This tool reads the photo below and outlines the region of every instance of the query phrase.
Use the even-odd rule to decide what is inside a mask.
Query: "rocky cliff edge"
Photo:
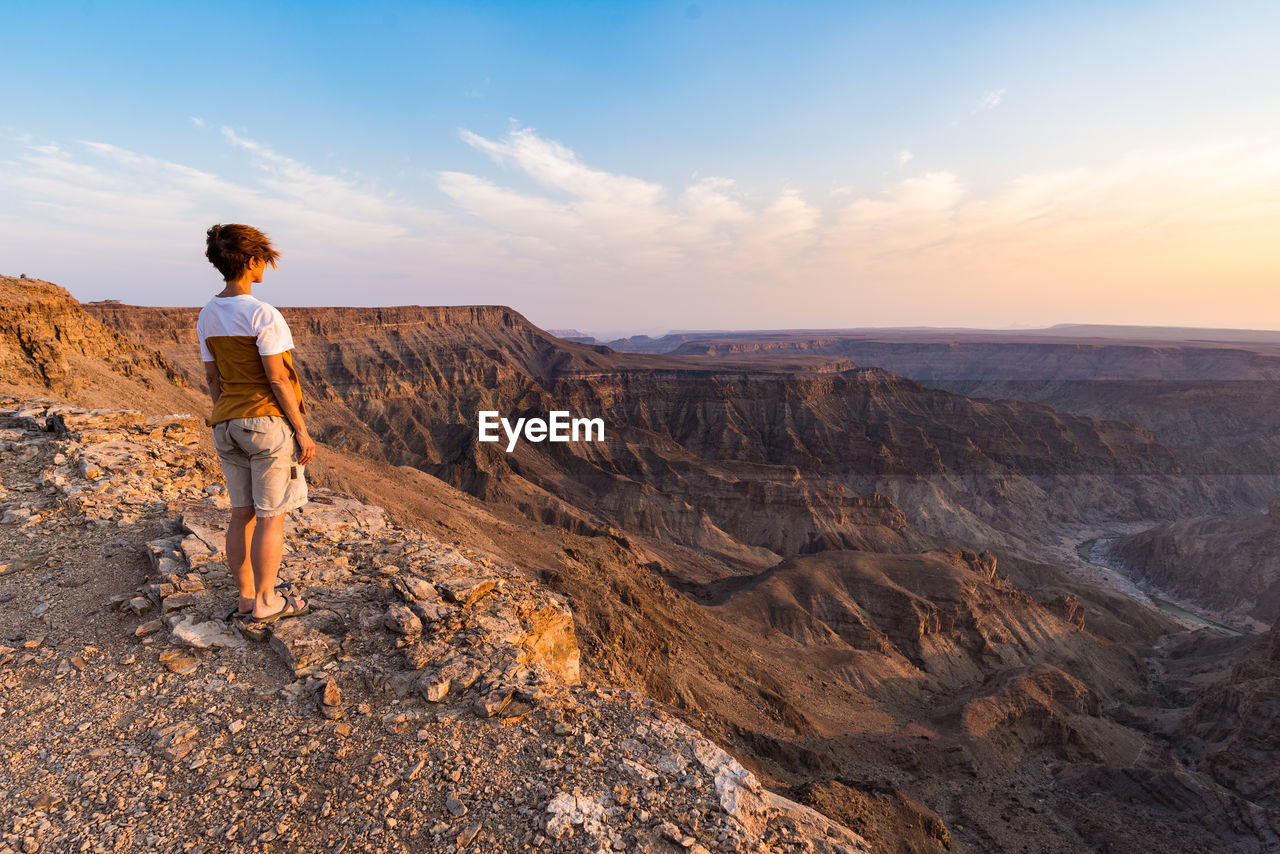
[[[571,612],[561,597],[486,555],[390,525],[380,509],[322,489],[289,518],[282,576],[311,601],[313,612],[253,631],[222,619],[237,594],[220,549],[227,508],[216,464],[197,449],[199,420],[9,399],[0,407],[0,853],[44,851],[420,851],[869,852],[863,838],[814,811],[769,792],[731,756],[639,693],[581,682]]]

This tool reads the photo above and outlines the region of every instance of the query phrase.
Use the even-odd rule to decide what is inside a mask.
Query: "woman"
[[[196,326],[214,414],[209,419],[230,498],[231,518],[226,536],[226,559],[239,587],[239,604],[226,616],[262,624],[308,612],[309,606],[300,596],[286,595],[288,585],[275,586],[283,547],[283,514],[307,502],[304,466],[312,461],[316,449],[304,423],[305,406],[292,358],[293,342],[289,327],[278,310],[251,295],[252,284],[261,282],[266,266],[274,267],[278,255],[263,232],[242,224],[213,225],[207,232],[207,258],[223,276],[225,286],[200,312]]]

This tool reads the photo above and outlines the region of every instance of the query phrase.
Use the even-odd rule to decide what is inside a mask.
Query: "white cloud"
[[[913,159],[913,154],[910,150],[902,149],[896,154],[896,160],[899,166],[904,166]]]
[[[558,142],[540,137],[530,128],[512,130],[503,142],[492,141],[466,130],[460,132],[461,138],[471,146],[485,153],[495,162],[502,165],[513,164],[547,189],[561,191],[585,200],[632,206],[651,206],[657,203],[666,192],[661,186],[635,178],[589,168],[580,162],[574,152]]]
[[[221,130],[224,137],[233,146],[248,152],[261,174],[259,181],[261,191],[289,210],[293,219],[342,242],[381,241],[408,236],[412,221],[420,215],[421,209],[389,192],[380,192],[355,180],[320,172],[263,144],[235,133],[233,129],[224,126]]]
[[[118,280],[151,291],[137,302],[170,302],[168,264],[201,276],[203,231],[212,221],[257,223],[275,237],[287,263],[280,272],[306,288],[290,298],[296,303],[506,302],[531,313],[534,319],[570,325],[853,325],[872,322],[960,322],[976,313],[1026,319],[1039,316],[1031,298],[1114,304],[1127,293],[1109,277],[1119,270],[1141,282],[1231,281],[1280,262],[1266,235],[1280,228],[1273,188],[1280,184],[1280,145],[1267,139],[1134,151],[1107,164],[1025,174],[978,193],[956,168],[906,173],[886,188],[842,187],[813,200],[793,189],[753,194],[728,177],[695,176],[683,185],[668,186],[590,164],[565,145],[519,127],[494,140],[463,130],[460,138],[499,167],[434,174],[441,199],[431,205],[357,175],[314,167],[227,127],[222,138],[238,158],[214,168],[181,163],[99,142],[56,143],[19,137],[12,156],[0,153],[0,226],[28,270],[76,263],[85,281],[98,281],[112,265],[130,272]],[[136,269],[138,253],[164,263]]]
[[[567,205],[535,196],[528,196],[499,186],[490,180],[465,173],[444,172],[439,175],[439,188],[458,204],[461,209],[495,227],[510,232],[547,237],[568,237],[581,221]]]
[[[978,101],[973,111],[975,113],[980,111],[993,109],[999,106],[1002,102],[1007,91],[1006,87],[995,90],[989,90],[984,93]]]
[[[202,117],[194,116],[190,116],[189,120],[195,127],[202,128],[206,125],[205,121]]]
[[[440,237],[434,213],[346,179],[320,173],[240,136],[232,144],[247,155],[234,178],[95,141],[63,145],[26,143],[10,163],[0,165],[0,228],[20,244],[27,264],[85,299],[108,295],[154,304],[181,302],[181,281],[203,281],[208,269],[202,258],[204,230],[213,222],[247,222],[266,229],[282,251],[288,275],[305,288],[289,298],[293,303],[314,301],[315,295],[330,294],[320,302],[360,302],[340,294],[378,258],[386,259],[392,278],[411,269],[404,256],[431,251]],[[462,226],[453,233],[459,246],[471,245],[475,238]]]
[[[502,166],[516,169],[544,191],[545,195],[509,190],[476,175],[452,172],[439,175],[439,188],[467,212],[504,233],[515,231],[541,250],[555,249],[576,276],[617,275],[603,271],[620,269],[643,275],[692,274],[697,269],[722,275],[749,267],[753,276],[812,246],[818,238],[817,224],[822,212],[788,189],[769,199],[749,199],[730,178],[696,176],[691,184],[679,191],[640,179],[584,165],[574,151],[527,128],[515,128],[500,140],[491,140],[463,129],[460,138]]]
[[[844,212],[845,218],[882,224],[891,223],[905,217],[946,214],[953,211],[965,192],[964,187],[953,173],[946,171],[935,171],[905,179],[883,193],[880,197],[859,199],[848,205]]]

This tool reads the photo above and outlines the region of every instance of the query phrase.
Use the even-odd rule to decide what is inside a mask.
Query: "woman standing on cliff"
[[[208,418],[230,498],[231,516],[226,536],[226,558],[239,588],[239,604],[226,615],[261,623],[306,613],[310,606],[298,596],[287,595],[288,584],[275,585],[283,548],[283,515],[308,501],[304,467],[312,461],[316,449],[303,421],[305,406],[292,358],[293,342],[290,330],[279,310],[251,295],[252,284],[259,283],[268,264],[274,269],[277,255],[265,233],[244,224],[225,224],[208,228],[206,257],[222,275],[226,286],[201,309],[196,326],[214,413]]]

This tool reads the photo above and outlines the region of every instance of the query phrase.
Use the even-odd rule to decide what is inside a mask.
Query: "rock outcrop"
[[[41,280],[0,277],[0,387],[0,391],[26,390],[33,391],[47,390],[62,395],[98,386],[99,394],[124,379],[131,384],[146,386],[159,382],[188,386],[187,381],[163,355],[149,348],[139,348],[136,343],[107,327],[85,311],[65,289]]]
[[[705,851],[869,852],[861,837],[820,814],[766,790],[734,758],[639,694],[582,684],[572,613],[562,598],[497,560],[388,524],[382,510],[321,489],[289,519],[283,577],[311,602],[311,613],[259,626],[223,616],[236,594],[220,545],[227,504],[215,479],[188,446],[193,420],[11,401],[0,413],[7,462],[1,470],[6,511],[20,510],[0,532],[4,549],[53,537],[82,547],[71,555],[86,563],[102,542],[145,526],[162,533],[140,544],[145,568],[140,584],[109,597],[114,631],[90,638],[91,609],[42,595],[28,619],[5,629],[21,646],[0,646],[4,709],[0,709],[0,850],[118,850],[122,844],[158,851],[211,850],[330,850],[341,837],[369,851],[449,850]],[[125,798],[111,784],[128,764],[140,784]],[[60,585],[103,580],[80,565],[64,570]],[[232,690],[233,672],[256,674],[256,697]],[[48,556],[3,564],[6,575],[46,565]],[[27,609],[41,588],[26,586],[6,598]],[[120,723],[116,738],[92,730],[103,719]],[[52,735],[63,724],[78,734],[73,740]],[[63,683],[52,693],[44,687],[50,676]],[[145,733],[144,751],[127,746]]]

